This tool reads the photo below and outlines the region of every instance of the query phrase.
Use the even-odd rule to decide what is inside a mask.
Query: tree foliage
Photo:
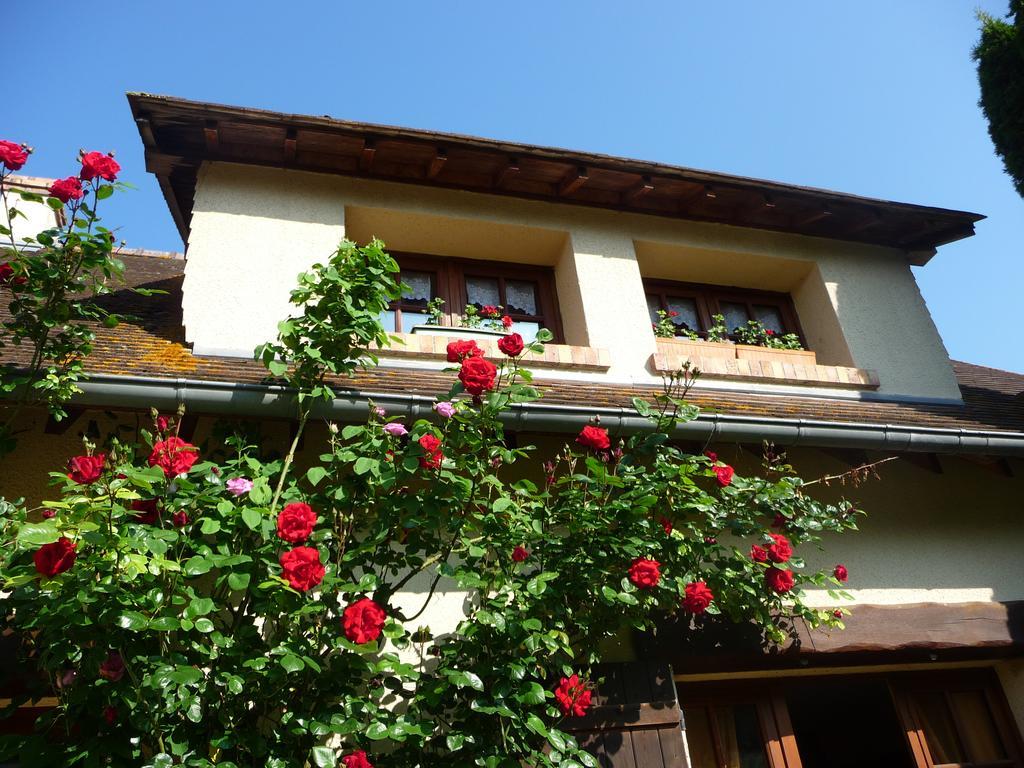
[[[989,132],[996,149],[1019,194],[1024,198],[1024,0],[1011,0],[1007,21],[979,11],[982,37],[972,53],[977,62],[981,94],[980,104],[989,123]]]

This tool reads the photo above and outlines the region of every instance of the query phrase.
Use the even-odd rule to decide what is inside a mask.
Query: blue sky
[[[72,173],[78,148],[115,150],[135,191],[115,198],[104,215],[132,246],[180,251],[180,241],[154,179],[144,169],[141,144],[123,93],[138,90],[217,102],[463,133],[647,159],[986,214],[974,238],[943,247],[929,265],[915,273],[952,357],[1024,372],[1018,301],[1024,284],[1024,206],[995,157],[980,110],[971,48],[977,36],[976,6],[1001,16],[1007,0],[863,0],[857,3],[732,1],[548,2],[258,2],[176,0],[172,3],[104,2],[61,4],[14,0],[5,13],[8,59],[0,136],[37,147],[25,172],[46,177]]]

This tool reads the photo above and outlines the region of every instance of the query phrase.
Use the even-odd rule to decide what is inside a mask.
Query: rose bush
[[[299,438],[316,409],[385,336],[377,318],[400,293],[394,261],[375,242],[362,249],[345,243],[329,262],[302,276],[293,297],[302,312],[280,323],[280,339],[258,350],[271,372],[298,389],[299,426],[285,455],[269,455],[239,434],[199,447],[178,435],[179,417],[157,417],[136,445],[111,437],[67,473],[53,472],[55,516],[5,503],[0,522],[2,586],[8,626],[21,639],[24,662],[41,674],[12,707],[42,695],[58,701],[30,736],[14,737],[0,749],[0,759],[17,756],[27,766],[270,766],[346,766],[350,768],[597,766],[564,729],[564,720],[590,711],[599,643],[622,629],[649,630],[666,615],[682,611],[698,628],[707,613],[757,623],[778,640],[791,620],[839,626],[839,616],[803,605],[803,586],[838,587],[840,573],[808,572],[796,551],[822,535],[854,528],[852,507],[818,503],[786,466],[771,465],[763,477],[744,477],[716,457],[689,454],[669,439],[677,423],[696,415],[684,398],[689,376],[672,376],[655,402],[633,402],[651,428],[625,437],[592,423],[547,452],[507,441],[503,419],[509,410],[538,398],[521,355],[539,352],[549,333],[495,364],[465,345],[452,355],[451,383],[428,418],[404,423],[371,404],[362,423],[327,424],[325,444],[314,448],[303,471],[294,469]],[[441,587],[466,593],[461,616],[449,626],[421,627],[416,623]],[[421,579],[427,589],[410,591],[411,580]],[[771,528],[781,518],[785,535]]]

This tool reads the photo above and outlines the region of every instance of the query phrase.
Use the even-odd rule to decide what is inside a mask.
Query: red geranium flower
[[[793,587],[795,582],[792,571],[788,569],[780,569],[773,566],[767,569],[765,573],[765,581],[768,587],[773,591],[779,594],[784,594],[790,591]]]
[[[93,151],[83,154],[81,158],[82,166],[79,178],[88,181],[98,177],[111,182],[115,181],[117,174],[121,169],[120,165],[114,160],[113,155]]]
[[[684,598],[682,602],[682,606],[685,610],[695,614],[703,614],[714,599],[714,595],[703,580],[686,584],[684,592]]]
[[[277,536],[283,540],[292,543],[300,543],[305,541],[310,535],[316,523],[317,515],[307,503],[297,502],[286,505],[279,514],[277,520]]]
[[[564,716],[574,715],[579,717],[584,716],[591,703],[591,693],[580,680],[576,673],[567,678],[563,677],[554,692],[554,697],[557,704]]]
[[[769,534],[774,543],[767,548],[767,553],[769,558],[772,562],[780,564],[788,561],[792,555],[793,551],[791,544],[785,536],[781,534]]]
[[[734,474],[734,470],[730,465],[714,466],[713,471],[720,486],[725,487],[731,484]]]
[[[518,563],[523,562],[528,559],[530,552],[521,545],[517,545],[514,549],[511,556],[513,561]]]
[[[512,327],[514,323],[513,319],[509,315],[505,315],[501,318],[503,326],[507,329]]]
[[[139,499],[133,501],[129,508],[136,513],[135,518],[137,522],[150,525],[158,523],[159,518],[158,499]]]
[[[498,348],[506,355],[510,357],[515,357],[522,353],[524,346],[524,342],[522,336],[517,333],[512,333],[501,338],[498,342]]]
[[[476,397],[494,388],[497,369],[492,363],[482,357],[467,357],[462,362],[462,366],[458,377],[467,392]]]
[[[362,644],[375,641],[380,636],[387,619],[387,615],[384,609],[370,598],[363,598],[346,607],[343,613],[342,622],[343,630],[346,638],[353,643]]]
[[[193,445],[178,437],[170,437],[155,443],[148,459],[149,466],[158,466],[163,469],[166,477],[170,478],[187,472],[198,459],[198,449]]]
[[[29,152],[28,148],[24,145],[19,145],[9,141],[4,140],[0,140],[0,163],[4,164],[10,171],[16,171],[22,168],[28,158]]]
[[[373,764],[369,761],[366,751],[358,750],[342,757],[341,761],[345,768],[374,768]]]
[[[72,200],[76,200],[81,199],[84,195],[80,180],[73,176],[55,181],[49,188],[49,195],[58,199],[65,204]]]
[[[325,566],[321,564],[318,550],[311,547],[301,546],[280,554],[279,561],[282,567],[282,577],[287,580],[292,588],[302,592],[308,591],[322,582],[325,574]]]
[[[33,555],[34,564],[38,573],[48,577],[53,577],[70,569],[74,564],[76,557],[76,544],[65,537],[60,537],[57,541],[43,545]]]
[[[848,579],[848,571],[846,567],[841,564],[837,564],[834,569],[833,574],[836,579],[841,582],[846,582]]]
[[[441,466],[444,456],[442,449],[442,441],[433,434],[428,433],[420,437],[418,442],[424,451],[424,455],[420,457],[420,466],[429,469],[437,469]]]
[[[79,456],[69,459],[67,476],[74,482],[85,485],[94,482],[100,477],[107,454],[99,453],[92,456]]]
[[[492,305],[484,305],[480,311],[481,316],[487,318],[491,318],[498,317],[500,313],[499,308]]]
[[[636,558],[632,563],[628,572],[628,577],[631,583],[642,589],[649,589],[657,586],[660,580],[660,564],[657,560],[642,558]]]
[[[607,450],[610,446],[610,442],[607,430],[603,428],[590,425],[586,425],[577,437],[576,442],[581,445],[592,450]]]
[[[468,357],[479,357],[483,355],[483,350],[477,345],[474,339],[449,342],[446,348],[448,362],[460,362]]]
[[[750,555],[752,560],[759,563],[766,563],[768,559],[768,552],[763,546],[755,544],[751,546]]]

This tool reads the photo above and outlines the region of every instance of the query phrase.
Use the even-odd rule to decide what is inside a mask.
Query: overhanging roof
[[[861,197],[849,194],[618,157],[451,134],[213,104],[140,93],[128,93],[128,100],[145,146],[147,169],[156,175],[183,239],[188,236],[197,171],[202,161],[222,161],[280,167],[487,193],[883,245],[906,250],[912,263],[924,264],[939,245],[971,236],[980,214]]]

